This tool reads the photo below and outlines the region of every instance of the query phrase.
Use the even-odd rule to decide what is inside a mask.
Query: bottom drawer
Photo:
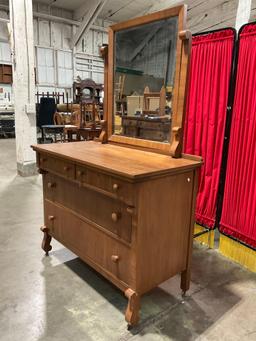
[[[135,261],[132,249],[126,246],[84,221],[67,209],[54,204],[46,199],[44,203],[45,220],[45,224],[49,229],[51,235],[85,261],[90,260],[90,265],[95,264],[102,269],[103,276],[105,272],[119,280],[125,283],[130,287],[134,287],[135,278]]]

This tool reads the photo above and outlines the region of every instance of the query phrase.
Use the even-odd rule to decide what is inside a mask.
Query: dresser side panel
[[[169,278],[186,269],[190,234],[191,208],[191,203],[193,190],[194,172],[191,171],[145,182],[140,185],[138,194],[139,200],[138,212],[137,247],[137,290],[141,293],[147,292]]]

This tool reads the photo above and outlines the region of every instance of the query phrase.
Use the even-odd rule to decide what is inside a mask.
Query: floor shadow
[[[121,291],[77,257],[55,266],[51,264],[51,257],[43,258],[44,270],[42,274],[45,280],[46,322],[45,334],[39,340],[127,340],[131,338],[141,337],[147,340],[157,340],[162,338],[177,340],[194,340],[208,329],[219,319],[228,312],[240,301],[241,297],[229,289],[231,283],[250,279],[248,272],[241,271],[239,267],[222,259],[218,254],[196,249],[193,258],[192,287],[190,295],[183,300],[180,295],[179,282],[179,276],[172,278],[142,297],[141,319],[139,325],[127,332],[124,314],[127,304],[127,300]],[[62,249],[51,253],[56,257],[63,260],[62,254],[66,249]]]

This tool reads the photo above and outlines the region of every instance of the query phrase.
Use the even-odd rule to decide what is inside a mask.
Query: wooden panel
[[[46,48],[39,48],[38,46],[37,51],[37,62],[38,76],[38,80],[40,84],[54,84],[55,80],[54,69],[54,52],[52,49]]]
[[[152,130],[154,129],[147,129],[144,128],[140,129],[140,137],[143,139],[149,139],[155,141],[159,141],[168,140],[169,134],[162,131]]]
[[[62,157],[70,161],[78,162],[80,164],[88,165],[103,171],[110,172],[114,175],[119,175],[129,180],[143,179],[160,175],[175,173],[186,170],[193,169],[201,166],[201,160],[194,160],[182,158],[176,159],[170,157],[170,156],[149,152],[107,144],[103,144],[93,141],[89,141],[87,142],[83,142],[63,143],[43,145],[34,145],[33,148],[44,155],[48,154],[54,156]]]
[[[64,23],[63,28],[63,48],[66,49],[71,49],[71,45],[70,43],[72,36],[72,26],[70,25],[65,25]]]
[[[57,51],[57,55],[58,75],[58,84],[63,86],[67,86],[71,87],[73,83],[73,69],[72,58],[73,56],[71,52],[65,51]]]
[[[127,206],[121,202],[89,189],[82,187],[77,184],[47,173],[44,177],[44,188],[45,198],[69,208],[81,216],[107,230],[108,230],[119,238],[127,242],[131,242],[132,220],[131,216],[127,211]]]
[[[7,41],[5,42],[9,41],[9,34],[7,24],[6,22],[0,22],[0,36],[2,41]],[[0,17],[4,19],[9,19],[9,15],[8,15],[7,11],[1,10],[0,13]],[[5,61],[6,63],[6,60],[2,60]]]
[[[74,179],[75,177],[75,168],[74,164],[69,162],[65,160],[61,160],[57,158],[49,157],[45,155],[40,155],[39,162],[39,164],[40,168],[46,170],[51,171],[57,174],[60,174],[67,178]]]
[[[52,22],[51,25],[51,46],[57,48],[63,48],[63,36],[62,31],[63,25],[62,23]]]
[[[98,269],[104,275],[108,273],[120,281],[124,282],[132,288],[134,287],[135,279],[135,261],[132,250],[124,245],[119,243],[96,228],[81,219],[70,211],[59,206],[51,203],[45,199],[45,225],[50,229],[50,234],[74,252],[86,262],[86,261],[90,260],[90,265],[94,266],[94,264],[98,265]],[[118,258],[113,259],[113,256],[117,256]]]
[[[3,75],[2,83],[7,84],[11,84],[12,82],[12,76],[10,75]]]
[[[51,44],[50,24],[49,21],[39,19],[38,22],[39,34],[38,32],[39,40],[39,44],[43,46],[50,46]]]
[[[102,37],[102,32],[101,32],[94,30],[93,31],[93,53],[96,55],[100,54],[99,53],[99,49],[103,42]]]
[[[138,219],[138,225],[144,227],[138,230],[138,265],[138,286],[137,290],[142,293],[146,292],[172,276],[186,269],[188,250],[188,241],[190,229],[191,209],[191,203],[193,188],[193,182],[194,176],[192,171],[186,173],[161,179],[153,180],[140,185],[139,196]]]
[[[3,65],[3,74],[6,75],[12,75],[12,66],[10,65]]]
[[[10,65],[5,65],[1,64],[0,67],[0,83],[9,84],[13,83],[12,82],[12,66]]]
[[[133,186],[129,183],[123,181],[118,178],[101,173],[81,166],[76,166],[76,179],[83,184],[87,184],[97,189],[101,189],[110,193],[116,196],[116,198],[125,202],[129,205],[134,205],[135,200]]]
[[[190,0],[185,2],[189,5],[188,16],[188,28],[194,33],[212,30],[231,26],[235,26],[237,10],[238,6],[238,0],[228,0],[230,1],[222,0],[217,0],[210,2],[206,0]]]
[[[12,62],[11,57],[11,53],[10,44],[6,42],[1,42],[0,40],[0,61],[3,63],[10,63]]]
[[[251,12],[250,21],[255,21],[256,19],[256,0],[252,0],[251,8]]]
[[[38,22],[37,18],[34,18],[33,21],[33,33],[34,45],[38,45],[39,41],[38,34]]]

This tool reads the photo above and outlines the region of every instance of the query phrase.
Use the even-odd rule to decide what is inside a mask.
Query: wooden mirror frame
[[[188,72],[188,68],[191,45],[191,33],[185,30],[186,24],[187,6],[183,5],[163,10],[158,12],[133,19],[110,26],[109,31],[109,46],[104,46],[100,49],[105,62],[104,77],[104,91],[105,95],[104,106],[104,118],[107,122],[103,124],[103,132],[100,139],[103,143],[110,142],[143,149],[149,149],[161,153],[168,154],[174,157],[181,157],[182,151],[183,128],[186,109],[186,95]],[[170,18],[173,17],[178,17],[178,33],[176,51],[176,63],[174,87],[173,99],[172,132],[169,143],[160,142],[117,135],[113,134],[114,82],[114,43],[115,33],[121,30],[139,26],[161,20]]]

